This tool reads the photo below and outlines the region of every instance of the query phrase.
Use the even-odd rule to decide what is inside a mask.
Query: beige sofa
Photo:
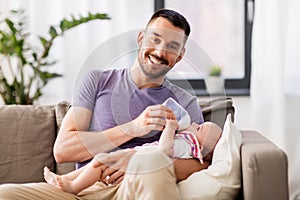
[[[44,106],[24,106],[20,105],[0,106],[0,184],[5,183],[16,183],[37,182],[44,181],[42,173],[44,166],[48,166],[52,171],[61,174],[74,169],[74,163],[57,164],[53,156],[52,149],[60,124],[69,106],[69,102],[62,102],[56,105]],[[280,149],[256,131],[247,130],[242,130],[241,162],[242,180],[242,187],[237,199],[254,200],[287,200],[289,196],[288,185],[288,163],[286,154]],[[202,109],[205,120],[214,121],[223,127],[227,113],[231,113],[233,117],[235,109],[230,98],[221,98],[212,100],[202,101],[198,103]]]

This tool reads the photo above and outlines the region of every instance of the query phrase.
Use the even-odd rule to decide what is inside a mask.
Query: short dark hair
[[[147,26],[154,20],[159,17],[162,17],[166,19],[170,22],[171,22],[173,26],[178,27],[184,30],[186,36],[188,37],[191,31],[190,26],[188,22],[184,16],[183,16],[179,13],[173,10],[167,9],[160,9],[154,13],[150,19],[147,25]]]

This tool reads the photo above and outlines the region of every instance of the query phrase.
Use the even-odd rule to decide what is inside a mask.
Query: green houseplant
[[[214,66],[211,66],[208,76],[207,78],[206,76],[205,82],[208,93],[212,95],[223,95],[225,91],[224,90],[224,81],[222,77],[222,69],[221,67],[217,65],[212,65]]]
[[[1,19],[0,24],[0,93],[5,104],[31,104],[42,95],[42,88],[52,79],[63,75],[50,72],[49,67],[55,64],[57,60],[50,59],[49,53],[55,39],[63,35],[65,31],[69,30],[81,24],[94,20],[98,20],[109,19],[108,15],[99,13],[95,14],[90,13],[86,16],[81,16],[77,17],[72,16],[71,19],[62,19],[58,25],[49,27],[48,35],[45,37],[40,36],[37,38],[39,42],[39,46],[34,46],[29,43],[29,38],[31,35],[26,28],[26,14],[24,10],[11,10],[8,17]]]
[[[211,67],[210,70],[209,75],[212,76],[221,76],[222,72],[222,70],[220,66],[216,65],[215,65]]]

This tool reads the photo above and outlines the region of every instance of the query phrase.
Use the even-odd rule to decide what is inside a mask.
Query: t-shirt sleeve
[[[72,100],[72,104],[73,106],[77,106],[84,107],[92,111],[93,111],[96,97],[98,90],[98,86],[102,71],[98,70],[92,70],[87,73],[76,87],[74,91],[73,99]]]
[[[197,101],[197,99],[195,96],[194,99],[193,97],[187,106],[186,109],[190,115],[191,119],[191,123],[194,122],[198,124],[202,124],[204,121],[203,115],[200,107]]]

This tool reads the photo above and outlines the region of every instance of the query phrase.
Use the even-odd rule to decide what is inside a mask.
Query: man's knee
[[[15,199],[16,195],[18,195],[17,188],[17,184],[4,184],[0,185],[0,199]]]
[[[141,151],[137,152],[131,159],[129,163],[125,177],[121,186],[121,195],[128,195],[133,198],[138,199],[179,199],[179,192],[178,188],[176,184],[176,178],[174,173],[174,169],[172,161],[166,154],[161,151],[157,149],[149,149],[146,148]]]
[[[170,168],[173,169],[173,163],[171,159],[163,152],[157,148],[149,147],[146,146],[144,149],[144,147],[134,154],[129,163],[127,170],[128,173],[132,173],[136,174],[141,173],[154,173],[152,172],[168,169]]]
[[[9,200],[22,200],[43,199],[65,199],[63,200],[72,199],[76,199],[74,195],[69,193],[66,193],[59,189],[53,186],[43,182],[39,183],[35,183],[17,184],[6,184],[0,185],[0,199]]]

